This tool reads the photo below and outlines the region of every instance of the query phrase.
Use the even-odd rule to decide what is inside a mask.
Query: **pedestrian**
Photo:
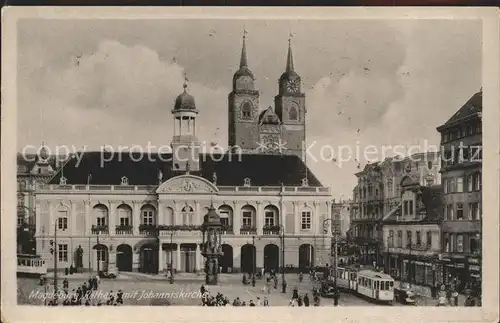
[[[303,299],[304,303],[304,306],[309,307],[309,298],[307,292],[304,296],[304,301]]]
[[[260,299],[260,297],[257,297],[256,306],[261,306],[262,305]]]
[[[297,287],[294,287],[292,295],[292,299],[297,299],[299,297],[298,292],[298,291]]]
[[[297,303],[300,308],[303,304],[302,298],[299,296],[297,300]]]
[[[269,306],[269,303],[267,298],[265,296],[264,298],[264,306]]]
[[[314,305],[315,307],[319,307],[320,305],[320,298],[317,294],[314,298]]]
[[[261,277],[264,277],[265,273],[265,268],[261,268]]]
[[[242,306],[246,306],[246,302],[244,300],[241,305]]]
[[[299,282],[302,283],[303,279],[303,274],[301,270],[299,273]]]
[[[116,301],[117,303],[122,305],[123,303],[123,293],[121,289],[120,289],[117,294],[117,298]]]
[[[254,300],[250,300],[249,305],[250,306],[256,306],[253,301]]]

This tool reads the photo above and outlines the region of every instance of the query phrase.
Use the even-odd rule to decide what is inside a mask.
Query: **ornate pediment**
[[[203,178],[197,176],[189,175],[182,175],[170,179],[161,184],[158,188],[156,192],[159,193],[180,193],[187,194],[191,193],[196,194],[206,194],[217,193],[217,188],[211,183]]]

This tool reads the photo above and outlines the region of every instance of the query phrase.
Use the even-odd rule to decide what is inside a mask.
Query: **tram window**
[[[389,290],[389,283],[387,280],[385,283],[386,290]]]

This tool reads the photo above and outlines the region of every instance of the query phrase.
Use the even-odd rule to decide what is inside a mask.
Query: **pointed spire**
[[[288,41],[289,43],[287,59],[286,68],[286,72],[292,72],[294,71],[293,58],[291,46],[291,41],[293,37],[293,35],[291,31],[290,30],[289,37]]]
[[[246,29],[244,29],[243,34],[242,50],[241,54],[240,63],[240,68],[248,67],[246,49],[246,37],[247,33]]]

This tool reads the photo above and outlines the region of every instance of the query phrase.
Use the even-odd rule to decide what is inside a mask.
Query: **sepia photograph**
[[[134,16],[134,10],[90,15],[90,11],[41,10],[14,17],[2,32],[9,35],[10,55],[3,58],[2,66],[9,64],[14,90],[2,84],[2,115],[2,250],[9,249],[9,260],[2,254],[2,276],[8,271],[15,308],[166,306],[215,307],[313,307],[379,309],[378,314],[398,309],[399,313],[419,307],[424,315],[432,307],[442,310],[485,310],[488,289],[490,306],[498,301],[498,255],[488,258],[498,247],[498,92],[498,75],[487,71],[485,17],[495,17],[495,11],[482,10],[463,17],[446,16],[412,19],[399,15],[323,18],[282,16],[277,8],[254,18],[250,12],[214,11],[214,16],[194,10],[190,15],[152,13]],[[475,317],[477,321],[495,321],[499,310],[490,309]],[[491,67],[498,69],[498,58],[490,55]],[[482,237],[489,225],[489,241]]]

